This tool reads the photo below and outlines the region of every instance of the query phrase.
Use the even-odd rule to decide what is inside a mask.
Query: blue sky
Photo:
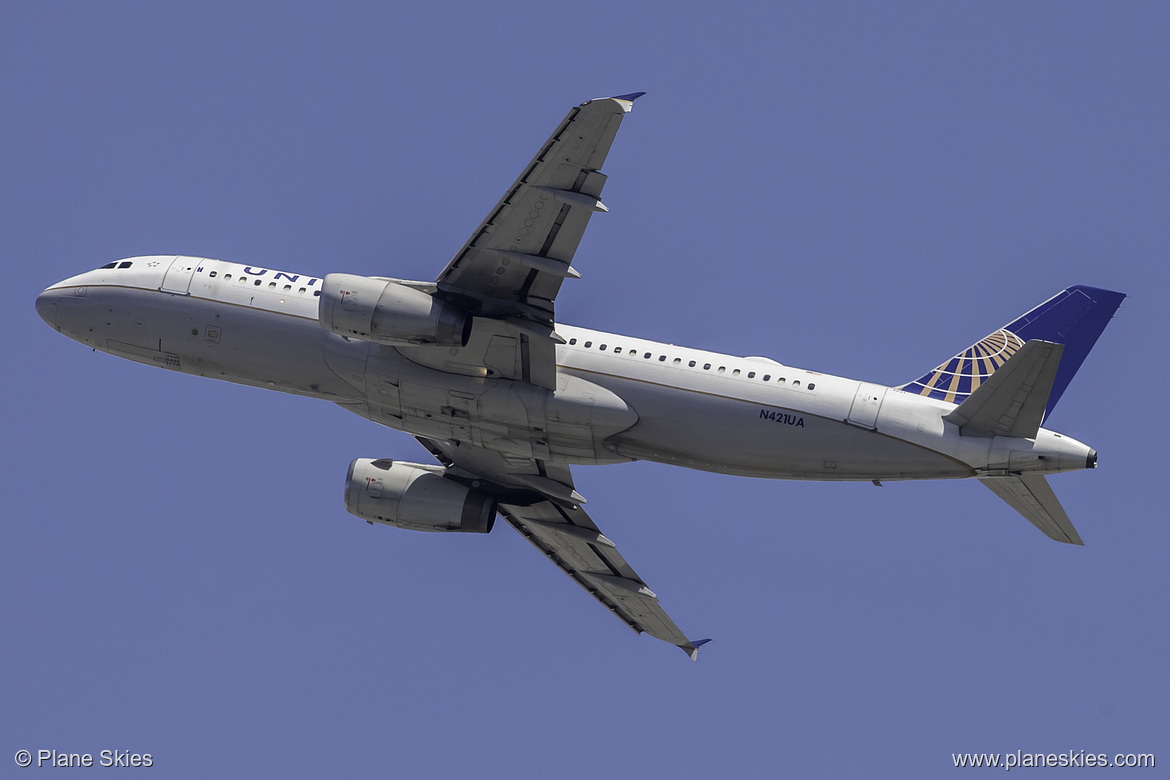
[[[473,4],[10,2],[0,8],[0,254],[7,277],[3,548],[0,594],[0,763],[22,750],[150,752],[161,776],[708,776],[945,776],[956,752],[1151,753],[1168,763],[1167,569],[1161,409],[1168,376],[1164,305],[1170,244],[1169,13],[1160,3],[802,4]],[[334,271],[432,280],[571,106],[586,98],[645,89],[606,163],[608,213],[594,218],[557,305],[562,321],[891,384],[906,382],[1071,283],[1130,293],[1049,422],[1100,451],[1100,469],[1051,480],[1087,545],[1053,544],[977,483],[823,484],[743,480],[646,464],[575,469],[592,514],[686,632],[715,638],[694,665],[673,648],[629,632],[505,525],[475,539],[369,527],[342,508],[344,473],[352,457],[428,458],[412,439],[317,402],[160,371],[89,351],[46,328],[32,308],[36,293],[57,280],[128,255],[183,253],[319,274]]]

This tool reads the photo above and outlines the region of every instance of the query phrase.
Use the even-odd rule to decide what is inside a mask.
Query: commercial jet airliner
[[[375,422],[413,435],[438,463],[420,464],[387,459],[355,459],[348,468],[344,507],[365,521],[416,530],[488,533],[498,515],[629,627],[680,647],[694,659],[703,640],[689,640],[584,509],[569,467],[647,460],[721,473],[774,479],[845,480],[978,479],[1051,539],[1083,543],[1044,476],[1096,466],[1097,453],[1083,443],[1042,426],[1125,295],[1085,286],[1071,286],[907,384],[892,387],[795,368],[764,357],[736,357],[557,323],[553,304],[563,282],[579,278],[572,261],[590,217],[602,211],[603,164],[621,122],[642,92],[589,101],[573,109],[433,282],[332,273],[322,277],[197,257],[161,255],[115,261],[52,285],[35,301],[40,317],[75,341],[117,356],[175,371],[324,399]]]

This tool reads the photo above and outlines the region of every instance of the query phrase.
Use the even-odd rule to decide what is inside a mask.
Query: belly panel
[[[640,415],[636,425],[606,441],[621,455],[715,472],[754,477],[824,480],[849,480],[951,478],[972,476],[969,467],[924,446],[903,441],[885,434],[795,408],[788,408],[690,390],[666,388],[626,378],[607,377],[598,381],[627,402]]]

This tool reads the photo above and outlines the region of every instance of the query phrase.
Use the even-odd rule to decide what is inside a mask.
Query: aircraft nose
[[[60,296],[60,291],[53,288],[48,288],[36,297],[36,309],[39,316],[52,328],[57,329],[57,319],[58,303]]]

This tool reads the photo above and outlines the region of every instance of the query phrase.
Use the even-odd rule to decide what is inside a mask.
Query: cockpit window
[[[123,262],[119,263],[117,267],[120,269],[124,269],[132,267],[132,263],[128,261]]]
[[[112,262],[102,266],[101,269],[113,269],[117,266],[117,262]]]

